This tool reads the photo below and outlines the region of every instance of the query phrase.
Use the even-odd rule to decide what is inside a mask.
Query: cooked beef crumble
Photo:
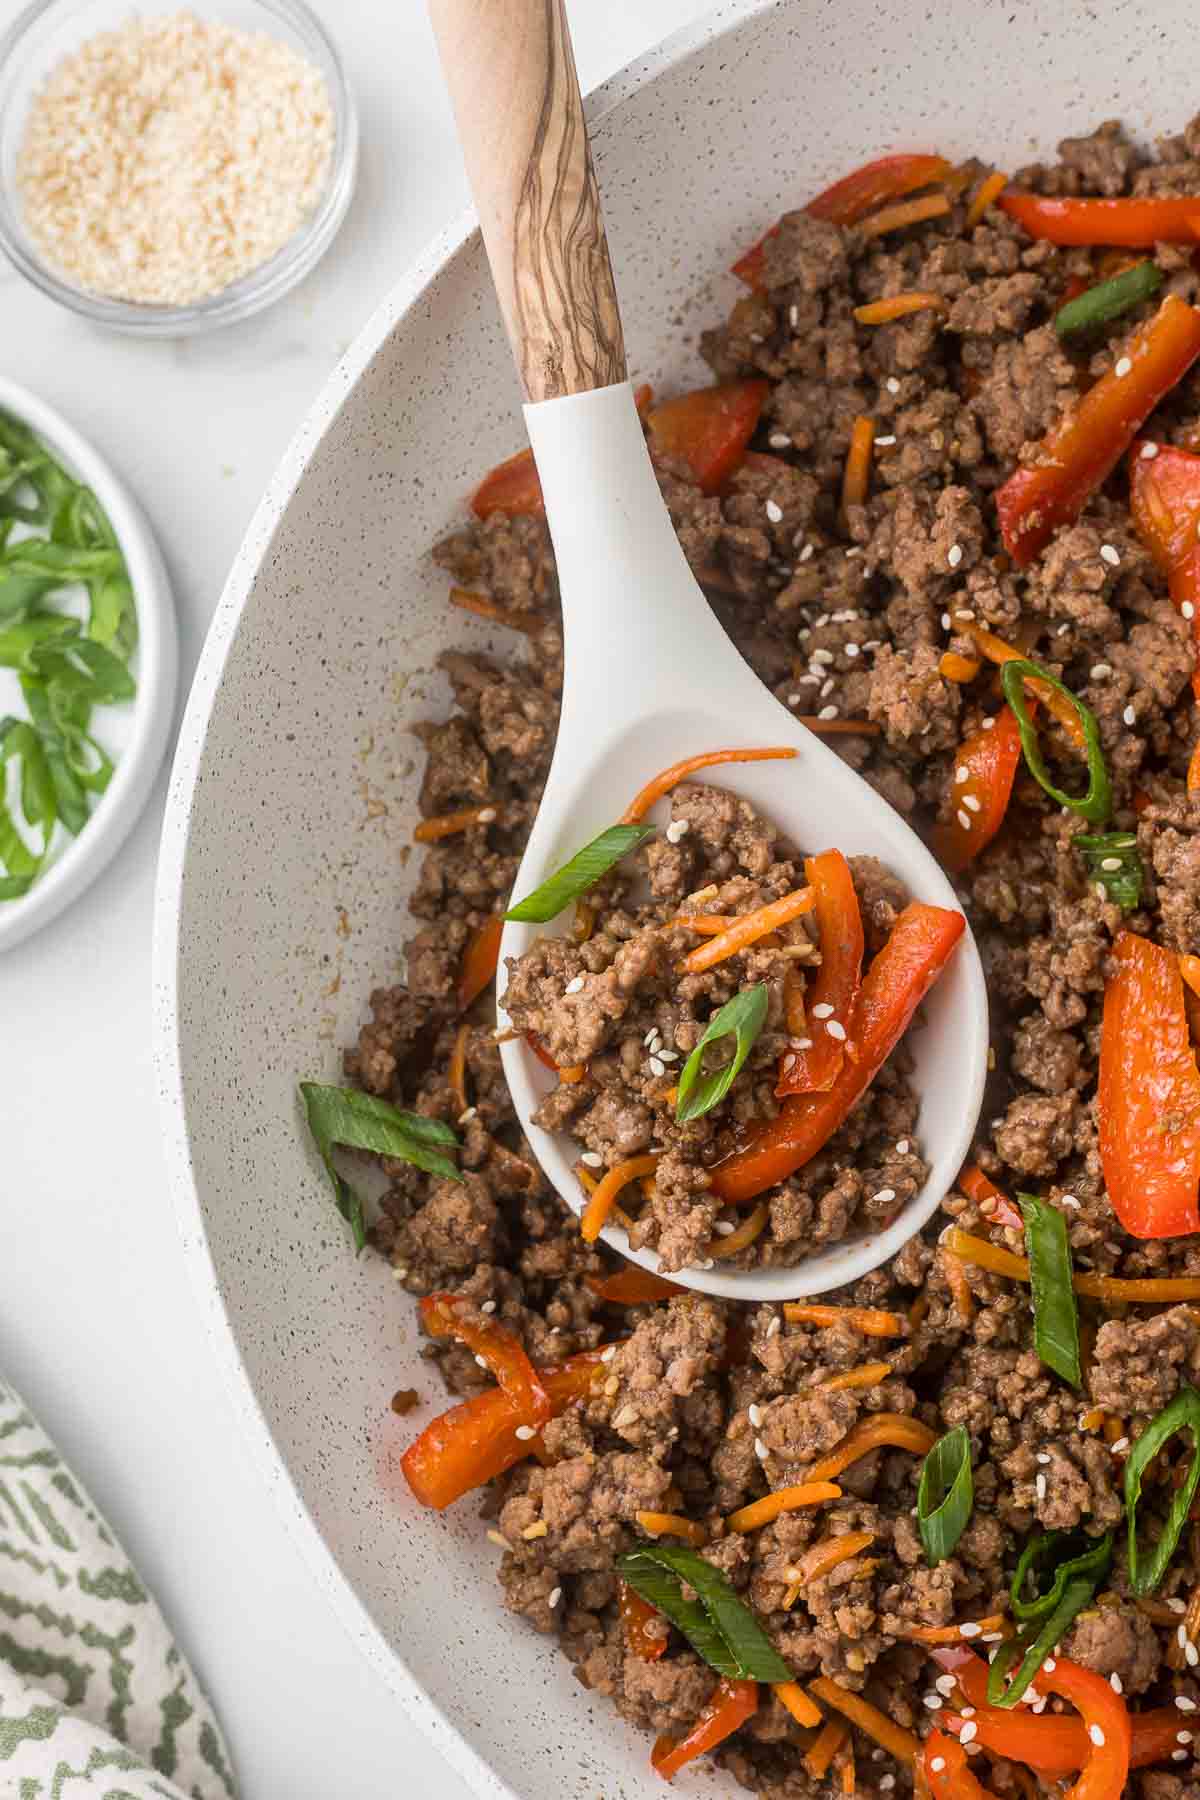
[[[834,1301],[899,1311],[905,1331],[882,1344],[852,1327],[785,1323],[777,1306],[738,1307],[689,1294],[634,1308],[606,1305],[588,1284],[614,1264],[584,1241],[517,1130],[484,995],[466,1021],[466,1113],[447,1076],[460,1023],[454,988],[466,943],[506,903],[552,751],[562,660],[553,559],[543,520],[494,514],[436,547],[438,563],[520,623],[526,643],[503,661],[458,652],[443,658],[458,706],[449,722],[426,728],[425,811],[490,804],[497,816],[425,852],[405,984],[377,992],[346,1073],[368,1090],[462,1127],[461,1186],[397,1163],[373,1238],[413,1296],[447,1288],[490,1310],[542,1366],[619,1339],[601,1384],[544,1429],[545,1462],[523,1461],[491,1485],[486,1507],[506,1545],[498,1572],[505,1604],[559,1642],[583,1681],[650,1733],[688,1728],[717,1678],[676,1636],[658,1662],[629,1653],[617,1609],[614,1556],[645,1541],[640,1510],[682,1511],[707,1532],[709,1557],[750,1605],[801,1682],[823,1671],[922,1735],[934,1670],[912,1632],[1004,1612],[1014,1562],[1031,1533],[1071,1526],[1095,1538],[1120,1521],[1124,1447],[1185,1381],[1200,1379],[1200,1324],[1191,1308],[1082,1304],[1085,1391],[1075,1394],[1035,1355],[1028,1289],[974,1264],[952,1271],[937,1231],[950,1220],[1010,1251],[1023,1245],[991,1200],[950,1193],[941,1219]],[[882,239],[792,213],[766,245],[766,282],[702,340],[718,379],[765,376],[771,388],[751,457],[717,498],[703,495],[680,462],[659,462],[660,482],[683,545],[731,638],[771,689],[798,714],[829,706],[878,730],[832,743],[919,830],[949,817],[954,749],[997,705],[989,674],[960,686],[939,673],[943,650],[974,651],[947,623],[959,607],[1057,672],[1095,711],[1114,787],[1116,825],[1136,830],[1147,881],[1132,927],[1174,950],[1200,951],[1200,804],[1183,779],[1196,732],[1188,635],[1131,523],[1124,480],[1116,476],[1023,572],[1001,551],[992,494],[1089,382],[1112,363],[1140,309],[1077,351],[1060,343],[1051,321],[1072,278],[1094,275],[1094,253],[1036,242],[994,207],[969,231],[965,212],[985,168],[945,215]],[[958,882],[988,968],[995,1061],[974,1157],[1004,1191],[1035,1187],[1063,1217],[1077,1268],[1125,1276],[1200,1275],[1200,1237],[1134,1240],[1120,1228],[1103,1189],[1095,1105],[1100,1008],[1120,911],[1093,888],[1069,844],[1076,825],[1022,769],[1004,830]],[[621,1088],[559,1088],[546,1115],[609,1158],[641,1149],[655,1129],[641,1070],[627,1065],[613,1018],[652,1019],[683,1050],[696,1021],[659,992],[624,1013],[620,963],[637,961],[638,927],[614,887],[597,935],[584,946],[548,946],[516,973],[512,1005],[562,1059],[619,1058]],[[803,1475],[858,1422],[883,1411],[970,1433],[977,1496],[971,1522],[948,1559],[927,1567],[913,1516],[919,1460],[905,1449],[875,1449],[844,1471],[842,1499],[737,1535],[728,1512]],[[1200,1544],[1190,1527],[1150,1608],[1132,1597],[1122,1535],[1104,1589],[1070,1629],[1061,1652],[1119,1682],[1133,1706],[1200,1706],[1200,1680],[1176,1639],[1176,1613],[1200,1581]],[[700,823],[728,800],[704,784],[675,796],[692,832],[649,853],[651,883],[665,910],[703,874],[746,893],[778,893],[795,875],[760,820],[728,818],[711,844]],[[1017,183],[1046,195],[1200,193],[1200,117],[1149,159],[1108,123]],[[806,1733],[765,1687],[759,1709],[718,1754],[731,1774],[766,1800],[802,1800],[838,1787],[805,1771]],[[776,1247],[845,1230],[882,1177],[880,1140],[866,1133],[840,1165],[804,1170],[773,1222]],[[888,1118],[886,1184],[901,1193],[922,1177],[904,1080],[884,1077],[873,1102]],[[878,423],[871,497],[841,518],[838,497],[852,420],[865,413]],[[1127,1791],[1152,1800],[1197,1800],[1200,1776],[1186,1732],[1173,1762],[1130,1775]],[[871,1547],[794,1593],[789,1569],[819,1536],[863,1529]],[[680,1261],[713,1229],[712,1206],[678,1168],[692,1210],[648,1226]],[[1160,440],[1196,447],[1200,373],[1193,368],[1153,418]],[[860,1792],[909,1791],[911,1771],[856,1733]],[[908,290],[932,291],[946,303],[887,325],[857,326],[854,307]],[[491,1381],[466,1349],[439,1341],[427,1351],[454,1395],[479,1394]],[[568,971],[605,990],[605,1003],[565,1014],[544,996]],[[1167,290],[1193,301],[1199,284],[1190,256],[1164,245],[1155,255]],[[860,882],[869,940],[886,933],[893,896],[871,877]],[[834,1375],[886,1361],[873,1386],[829,1388]],[[1012,1765],[997,1759],[986,1778],[998,1795],[1023,1790]],[[1147,1490],[1153,1533],[1171,1490]]]

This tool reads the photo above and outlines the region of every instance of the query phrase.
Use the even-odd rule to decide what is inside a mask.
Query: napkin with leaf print
[[[93,1504],[64,1464],[57,1450],[15,1393],[0,1380],[0,1796],[16,1800],[236,1800],[236,1785],[215,1717],[156,1605]]]

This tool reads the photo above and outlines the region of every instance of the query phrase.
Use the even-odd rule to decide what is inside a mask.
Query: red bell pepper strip
[[[823,191],[803,208],[812,217],[845,226],[855,223],[888,200],[895,199],[942,179],[951,172],[951,164],[942,157],[929,154],[901,154],[878,159],[860,168]],[[764,273],[766,240],[779,232],[776,224],[732,266],[731,272],[756,290],[761,287]]]
[[[654,1771],[668,1782],[688,1762],[719,1745],[751,1717],[758,1707],[758,1686],[756,1682],[722,1677],[696,1723],[683,1739],[677,1742],[668,1735],[661,1736],[655,1744],[651,1760]]]
[[[516,1436],[518,1430],[529,1431],[510,1398],[499,1387],[457,1405],[435,1418],[401,1457],[401,1471],[418,1502],[440,1510],[525,1459],[533,1451],[533,1440]],[[551,1416],[558,1417],[571,1403],[586,1396],[601,1364],[602,1349],[581,1353],[560,1364],[537,1371],[550,1399]]]
[[[992,1800],[990,1792],[977,1779],[969,1765],[966,1753],[958,1741],[935,1728],[926,1740],[922,1755],[922,1769],[932,1800]]]
[[[525,448],[492,469],[477,488],[470,501],[471,509],[480,520],[495,512],[501,512],[511,516],[541,515],[544,511],[544,499],[531,448]],[[635,400],[639,414],[644,418],[652,399],[652,390],[648,384],[636,389]]]
[[[987,1687],[988,1665],[976,1652],[964,1643],[933,1646],[929,1650],[929,1656],[945,1671],[955,1676],[958,1686],[970,1704],[977,1709],[987,1708]],[[993,1709],[1002,1712],[1005,1718],[1011,1719],[1020,1715],[1026,1702],[1019,1702],[1014,1709]]]
[[[467,944],[459,976],[456,997],[459,1011],[465,1011],[493,979],[497,968],[504,920],[494,914],[476,932]]]
[[[661,455],[677,456],[687,463],[704,494],[715,494],[739,463],[756,428],[770,387],[766,380],[750,379],[694,391],[664,403],[649,414],[647,424],[651,446]]]
[[[1200,456],[1171,446],[1139,440],[1132,448],[1129,462],[1131,506],[1136,532],[1162,574],[1166,576],[1171,599],[1189,623],[1194,652],[1200,669]],[[1200,677],[1193,672],[1193,687],[1200,696]]]
[[[1066,1800],[1121,1800],[1130,1765],[1132,1738],[1130,1715],[1124,1700],[1113,1690],[1106,1677],[1059,1656],[1051,1670],[1045,1663],[1036,1680],[1042,1693],[1058,1693],[1072,1703],[1079,1712],[1089,1737],[1089,1754],[1078,1779],[1067,1792]]]
[[[1142,423],[1200,355],[1200,313],[1170,294],[1155,315],[1133,334],[1110,371],[1100,378],[1072,411],[1042,439],[1037,466],[1018,468],[997,493],[997,508],[1005,548],[1019,566],[1025,567],[1041,552],[1057,527],[1074,521],[1093,492],[1103,483],[1129,446]]]
[[[1131,248],[1152,248],[1161,241],[1194,245],[1200,242],[1200,198],[1059,199],[1011,192],[1000,197],[999,205],[1032,236],[1062,246],[1115,246]]]
[[[537,1426],[551,1418],[551,1401],[541,1378],[516,1335],[501,1323],[489,1318],[480,1322],[470,1316],[473,1309],[469,1303],[450,1293],[437,1292],[420,1299],[420,1311],[426,1330],[434,1337],[450,1336],[481,1358],[518,1414],[518,1422]]]
[[[808,1162],[834,1133],[869,1086],[906,1029],[918,1005],[940,975],[966,927],[961,914],[912,901],[899,916],[888,939],[867,970],[848,1035],[857,1055],[847,1059],[831,1090],[786,1098],[776,1118],[749,1130],[742,1146],[713,1170],[713,1190],[723,1201],[736,1203],[752,1199]]]
[[[1124,1229],[1138,1238],[1170,1237],[1200,1231],[1200,1073],[1190,1040],[1178,956],[1136,934],[1121,930],[1113,948],[1114,971],[1105,988],[1099,1068],[1098,1103],[1100,1153],[1108,1197]]]
[[[653,1304],[687,1291],[682,1286],[636,1266],[628,1266],[615,1274],[605,1277],[585,1276],[585,1283],[598,1298],[610,1304],[625,1305]]]
[[[860,907],[848,861],[839,850],[829,850],[805,861],[805,880],[813,889],[822,961],[812,990],[806,1034],[812,1041],[811,1049],[786,1052],[781,1061],[777,1095],[828,1091],[834,1084],[851,1048],[845,1038],[830,1034],[826,1025],[837,1022],[845,1030],[851,1022],[860,987],[864,937]],[[831,1005],[832,1014],[817,1011]]]
[[[994,839],[1005,817],[1021,755],[1021,740],[1016,717],[1006,704],[989,724],[966,737],[956,753],[950,798],[954,811],[952,821],[936,826],[931,836],[935,853],[949,873],[958,873]]]
[[[1024,1221],[1022,1216],[1006,1195],[991,1181],[977,1165],[970,1165],[960,1172],[957,1181],[958,1188],[978,1205],[985,1199],[993,1202],[989,1216],[993,1223],[1024,1232]]]
[[[1010,1711],[976,1704],[971,1716],[976,1727],[975,1741],[987,1751],[1023,1763],[1044,1776],[1059,1778],[1081,1768],[1089,1756],[1090,1744],[1084,1723],[1077,1717],[1046,1714],[1038,1717],[1020,1708]],[[1131,1739],[1130,1768],[1146,1767],[1169,1760],[1180,1746],[1178,1736],[1183,1715],[1173,1708],[1162,1708],[1130,1715]],[[960,1713],[943,1713],[938,1716],[946,1729],[957,1734],[968,1720]]]
[[[646,1630],[653,1620],[657,1627],[664,1623],[656,1609],[625,1581],[618,1581],[618,1608],[625,1635],[626,1646],[630,1653],[646,1661],[656,1660],[663,1655],[667,1647],[669,1632],[665,1630]]]

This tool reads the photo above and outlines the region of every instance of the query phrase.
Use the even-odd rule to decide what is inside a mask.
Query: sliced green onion
[[[1010,1606],[1014,1617],[1024,1622],[1040,1619],[1058,1610],[1070,1581],[1092,1579],[1096,1585],[1106,1574],[1111,1562],[1113,1535],[1111,1531],[1098,1540],[1087,1540],[1081,1532],[1057,1530],[1032,1538],[1022,1552],[1011,1583]],[[1036,1591],[1038,1574],[1043,1566],[1054,1571],[1051,1586],[1045,1593]],[[1024,1595],[1025,1584],[1032,1577],[1035,1590],[1032,1599]],[[1077,1555],[1066,1557],[1063,1552],[1077,1546]]]
[[[753,1612],[737,1597],[726,1577],[700,1554],[687,1548],[654,1544],[617,1557],[616,1572],[648,1602],[673,1622],[704,1661],[727,1678],[778,1683],[793,1680],[792,1672],[777,1653]],[[696,1601],[687,1600],[681,1591],[684,1582],[696,1592]]]
[[[303,1082],[299,1083],[309,1127],[330,1180],[339,1212],[350,1226],[357,1251],[365,1247],[366,1233],[362,1199],[335,1167],[331,1154],[335,1146],[358,1149],[400,1160],[447,1180],[462,1181],[460,1173],[441,1148],[458,1148],[459,1141],[454,1131],[438,1120],[398,1109],[387,1102],[356,1089]]]
[[[1063,306],[1055,316],[1054,326],[1060,336],[1082,333],[1106,324],[1155,294],[1162,285],[1162,276],[1153,261],[1147,259],[1111,278],[1093,286]]]
[[[1034,1317],[1035,1348],[1041,1361],[1074,1387],[1080,1388],[1081,1378],[1077,1304],[1073,1287],[1073,1270],[1065,1220],[1061,1212],[1034,1194],[1017,1194],[1024,1219],[1029,1256]]]
[[[1001,685],[1006,698],[1017,719],[1025,760],[1031,772],[1048,795],[1059,804],[1073,809],[1094,824],[1102,825],[1111,814],[1111,786],[1100,741],[1098,723],[1090,708],[1049,671],[1028,659],[1013,659],[1004,664],[1001,671]],[[1089,769],[1088,789],[1083,796],[1068,795],[1052,783],[1041,754],[1037,731],[1026,706],[1024,683],[1026,679],[1037,679],[1053,687],[1069,701],[1078,716],[1083,734]]]
[[[703,1035],[685,1064],[679,1080],[676,1113],[677,1122],[685,1123],[706,1113],[724,1097],[741,1070],[764,1024],[768,1007],[768,989],[764,982],[737,994],[719,1010],[709,1022]],[[702,1064],[706,1047],[727,1036],[736,1038],[732,1059],[713,1072],[702,1074]]]
[[[1131,832],[1114,832],[1102,834],[1079,834],[1073,840],[1073,845],[1083,854],[1091,878],[1102,885],[1112,901],[1126,911],[1132,910],[1140,904],[1144,877],[1144,869],[1138,852],[1136,834]]]
[[[989,1704],[1009,1709],[1017,1704],[1076,1616],[1088,1605],[1111,1565],[1113,1536],[1112,1531],[1074,1557],[1061,1561],[1061,1553],[1069,1544],[1080,1541],[1079,1533],[1055,1532],[1040,1535],[1024,1550],[1013,1579],[1010,1598],[1014,1616],[1025,1620],[1022,1629],[1011,1639],[997,1646],[988,1672],[987,1695]],[[1054,1580],[1048,1592],[1026,1600],[1021,1593],[1028,1573],[1044,1560],[1056,1563]],[[1003,1686],[1006,1675],[1015,1663],[1018,1667],[1007,1687]]]
[[[973,1508],[974,1494],[970,1436],[961,1424],[945,1434],[926,1455],[921,1470],[917,1502],[918,1524],[928,1563],[932,1568],[951,1555],[969,1520]]]
[[[617,825],[607,829],[586,845],[564,866],[504,915],[507,920],[537,923],[548,923],[571,902],[579,898],[631,850],[654,834],[654,827],[641,825]]]
[[[1128,1533],[1128,1567],[1130,1584],[1135,1594],[1142,1596],[1152,1593],[1160,1583],[1177,1547],[1200,1480],[1200,1392],[1186,1384],[1138,1437],[1129,1452],[1125,1470],[1125,1503]],[[1164,1528],[1156,1544],[1148,1551],[1139,1549],[1136,1517],[1143,1471],[1162,1446],[1177,1432],[1190,1429],[1193,1439],[1192,1461],[1186,1479],[1173,1496]]]

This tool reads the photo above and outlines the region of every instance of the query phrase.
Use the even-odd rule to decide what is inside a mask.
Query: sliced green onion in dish
[[[1061,337],[1081,334],[1107,324],[1158,292],[1164,278],[1152,260],[1146,259],[1113,277],[1092,286],[1059,309],[1054,319],[1055,330]]]
[[[649,1544],[616,1558],[616,1571],[637,1593],[679,1629],[699,1656],[720,1674],[729,1678],[777,1683],[793,1680],[792,1672],[777,1653],[753,1612],[738,1598],[726,1577],[694,1549]],[[685,1598],[682,1590],[684,1582],[696,1592],[695,1601]]]
[[[956,1426],[937,1441],[923,1461],[918,1491],[917,1510],[918,1526],[929,1566],[934,1567],[951,1555],[970,1518],[973,1507],[974,1493],[970,1437],[964,1426]]]
[[[996,1646],[987,1679],[988,1704],[1004,1708],[1016,1706],[1076,1616],[1090,1603],[1112,1562],[1112,1532],[1071,1559],[1058,1560],[1071,1541],[1078,1541],[1076,1533],[1054,1532],[1037,1537],[1022,1556],[1012,1584],[1013,1613],[1026,1621],[1014,1637]],[[1056,1563],[1056,1575],[1049,1592],[1029,1600],[1017,1597],[1029,1571],[1043,1557]],[[1005,1687],[1005,1679],[1016,1664],[1015,1671]]]
[[[332,1154],[335,1146],[363,1150],[400,1160],[447,1180],[462,1181],[461,1174],[443,1150],[460,1147],[455,1131],[438,1120],[398,1109],[385,1101],[356,1089],[303,1082],[299,1084],[309,1128],[330,1180],[339,1212],[351,1227],[356,1250],[365,1248],[366,1230],[362,1199],[336,1168]]]
[[[523,900],[505,913],[505,920],[547,924],[569,904],[583,895],[630,851],[654,834],[654,827],[641,825],[617,825],[607,829],[586,845],[561,868]]]
[[[1103,825],[1112,811],[1111,786],[1100,742],[1098,723],[1090,708],[1047,669],[1027,658],[1006,661],[1001,670],[1001,683],[1004,694],[1017,720],[1025,760],[1031,772],[1048,795],[1059,804],[1072,809],[1094,824]],[[1041,753],[1037,730],[1029,714],[1023,684],[1029,678],[1047,683],[1067,699],[1079,717],[1088,763],[1089,777],[1087,790],[1083,796],[1071,796],[1055,786],[1051,780]]]
[[[19,898],[29,890],[38,875],[47,852],[58,811],[53,779],[39,737],[28,722],[10,717],[0,720],[0,869],[0,900]],[[25,829],[21,831],[8,808],[9,766],[16,765],[15,793]]]
[[[1110,1531],[1098,1540],[1089,1540],[1079,1531],[1056,1530],[1033,1537],[1022,1551],[1010,1586],[1010,1607],[1013,1617],[1025,1623],[1043,1618],[1059,1609],[1069,1582],[1094,1578],[1096,1584],[1106,1574],[1111,1561],[1113,1535]],[[1038,1588],[1039,1576],[1045,1571],[1052,1573],[1051,1586],[1044,1592]],[[1026,1585],[1031,1582],[1034,1589],[1032,1596],[1025,1594]],[[1063,1554],[1069,1549],[1076,1551],[1072,1557]]]
[[[1186,1384],[1134,1442],[1126,1460],[1124,1493],[1128,1535],[1128,1569],[1131,1588],[1139,1596],[1149,1595],[1158,1587],[1176,1551],[1200,1481],[1200,1392]],[[1165,1523],[1157,1542],[1150,1548],[1139,1545],[1137,1514],[1143,1473],[1152,1459],[1174,1434],[1184,1430],[1192,1431],[1193,1446],[1191,1463],[1185,1481],[1173,1495]]]
[[[707,1113],[726,1095],[744,1065],[765,1021],[768,1007],[768,989],[764,982],[737,994],[716,1013],[685,1064],[678,1083],[676,1118],[679,1123],[685,1123]],[[713,1073],[702,1073],[702,1066],[706,1049],[729,1035],[735,1039],[732,1058]]]
[[[1077,1306],[1073,1285],[1073,1269],[1064,1215],[1038,1196],[1019,1192],[1018,1197],[1024,1220],[1029,1258],[1034,1316],[1035,1349],[1041,1361],[1077,1389],[1082,1385]]]
[[[1080,834],[1073,839],[1073,843],[1083,856],[1091,879],[1103,886],[1109,898],[1125,911],[1133,910],[1140,904],[1145,871],[1137,848],[1136,834],[1132,832],[1112,832],[1103,834]]]

